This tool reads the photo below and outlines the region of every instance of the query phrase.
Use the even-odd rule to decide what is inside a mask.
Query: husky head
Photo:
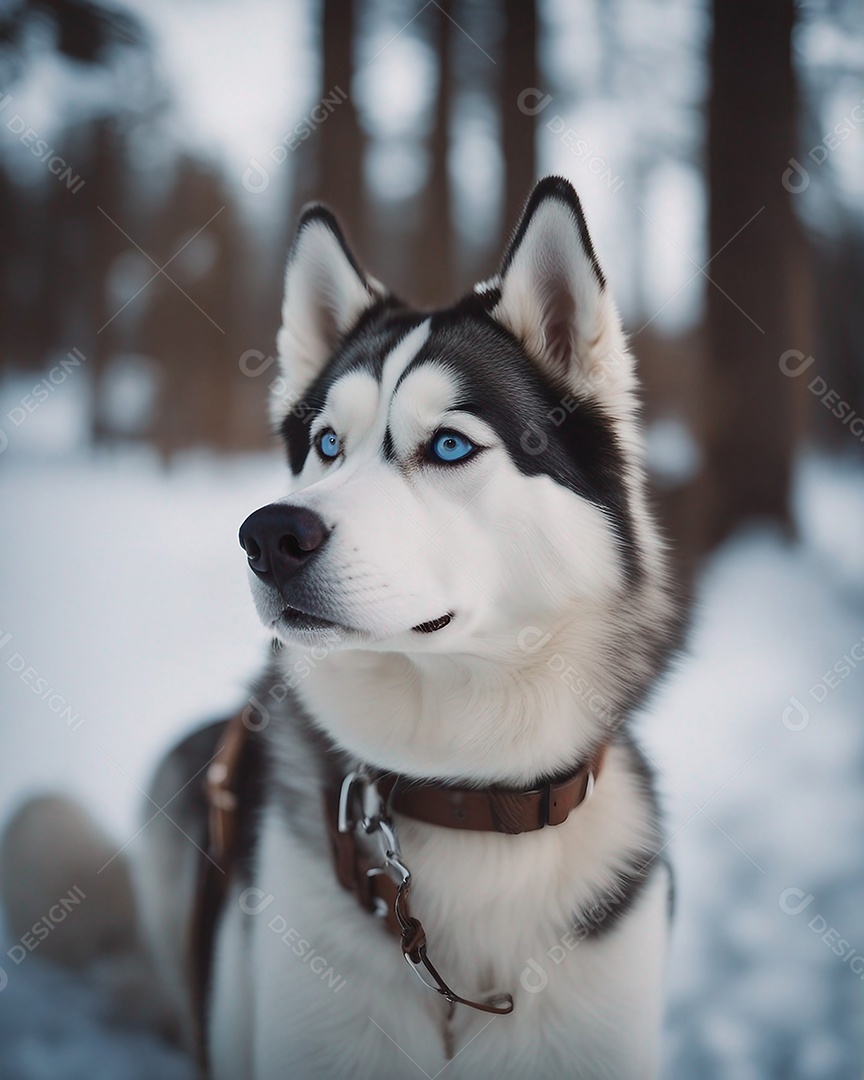
[[[323,702],[335,684],[359,672],[373,673],[379,690],[390,671],[411,684],[437,670],[461,685],[506,669],[518,679],[539,665],[559,683],[583,679],[600,727],[639,697],[656,670],[669,623],[661,549],[646,507],[632,359],[592,245],[578,197],[568,182],[551,176],[536,186],[496,276],[448,309],[425,314],[409,309],[359,267],[330,211],[313,205],[300,219],[288,262],[279,349],[282,371],[272,408],[287,448],[291,493],[252,514],[240,529],[258,613],[284,644],[288,665],[311,649],[322,658],[299,694],[317,693],[314,714],[329,715],[341,741],[366,754],[382,751],[343,720],[347,705]],[[580,713],[592,710],[571,686]],[[395,756],[395,768],[412,764]]]

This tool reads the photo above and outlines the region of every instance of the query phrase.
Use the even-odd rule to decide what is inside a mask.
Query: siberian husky
[[[448,309],[425,314],[409,308],[359,267],[330,211],[316,204],[302,213],[288,261],[273,415],[288,452],[285,488],[243,523],[241,535],[255,607],[275,639],[269,664],[242,714],[247,736],[232,821],[234,860],[222,883],[210,946],[201,1008],[209,1073],[217,1080],[447,1078],[645,1078],[657,1075],[671,884],[650,774],[628,731],[628,718],[645,703],[676,649],[679,618],[647,497],[634,363],[590,239],[578,197],[567,181],[551,176],[536,185],[496,275]],[[201,858],[187,837],[205,845],[207,806],[198,784],[223,729],[211,726],[186,739],[162,764],[151,792],[188,837],[160,815],[144,833],[147,852],[137,867],[141,913],[167,996],[191,1033],[194,1025],[188,948]],[[336,878],[331,793],[356,851],[397,885],[410,880],[410,928],[421,926],[431,971],[391,933],[392,899],[365,904]],[[491,823],[441,822],[387,797],[394,776],[400,791],[467,807],[471,792],[493,808]],[[529,829],[497,818],[493,807],[533,799],[546,816]],[[585,783],[556,819],[548,798],[575,776]]]

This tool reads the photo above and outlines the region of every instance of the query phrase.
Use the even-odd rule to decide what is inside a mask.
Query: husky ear
[[[384,289],[377,281],[364,275],[348,247],[338,223],[331,212],[320,204],[312,204],[302,212],[288,257],[282,313],[282,325],[277,337],[278,351],[285,379],[296,394],[305,390],[330,359],[341,338],[355,324],[362,313],[384,296]]]
[[[540,181],[532,192],[499,271],[500,299],[492,310],[492,315],[518,338],[529,353],[554,379],[575,383],[595,383],[606,376],[605,367],[619,364],[625,348],[618,314],[606,290],[606,283],[594,251],[578,196],[572,186],[562,178],[551,176]]]

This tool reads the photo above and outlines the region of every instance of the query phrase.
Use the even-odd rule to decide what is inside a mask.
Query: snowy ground
[[[739,537],[713,558],[701,582],[690,654],[638,728],[660,771],[678,882],[678,907],[670,969],[666,1078],[859,1080],[864,1062],[864,954],[864,661],[855,666],[864,631],[864,474],[847,465],[812,460],[800,471],[798,504],[804,543],[791,547],[767,533]],[[0,615],[0,821],[30,791],[64,789],[77,795],[106,823],[121,846],[136,830],[143,783],[165,744],[193,721],[233,706],[254,669],[264,640],[249,600],[235,529],[248,511],[278,491],[280,465],[272,459],[189,458],[165,474],[147,454],[131,451],[96,457],[25,452],[12,444],[0,460],[0,564],[5,568]],[[149,1037],[112,1025],[97,994],[41,961],[37,951],[18,967],[0,955],[9,982],[0,995],[0,1075],[8,1080],[136,1080],[156,1076],[178,1080],[192,1075],[186,1065]],[[20,676],[18,655],[84,720],[70,728]],[[846,677],[824,675],[837,664],[850,667]]]

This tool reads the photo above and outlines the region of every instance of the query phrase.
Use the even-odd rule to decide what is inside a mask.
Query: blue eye
[[[430,455],[432,459],[447,463],[453,463],[465,459],[475,450],[474,444],[466,437],[458,433],[449,431],[443,431],[434,436],[430,444]]]
[[[335,459],[339,454],[341,450],[341,443],[339,437],[331,430],[327,430],[318,437],[317,444],[319,451],[324,458],[331,459]]]

